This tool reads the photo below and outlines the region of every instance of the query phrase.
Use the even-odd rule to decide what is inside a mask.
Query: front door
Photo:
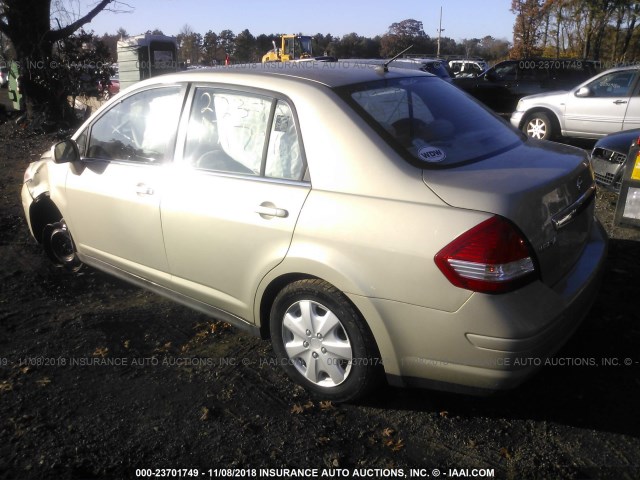
[[[160,201],[163,194],[168,163],[172,160],[176,131],[184,92],[179,85],[141,91],[123,99],[102,115],[77,138],[83,160],[71,168],[66,181],[68,224],[80,253],[146,278],[168,277],[168,267],[165,253],[160,220]]]
[[[565,108],[565,130],[569,134],[599,137],[622,130],[625,117],[633,91],[637,81],[637,70],[622,70],[600,76],[587,85],[590,91],[589,97],[579,97],[572,93],[568,93]]]

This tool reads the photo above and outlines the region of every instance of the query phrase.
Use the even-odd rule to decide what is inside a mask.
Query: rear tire
[[[338,402],[354,401],[361,398],[377,385],[382,376],[382,363],[372,334],[356,309],[342,292],[324,281],[313,279],[306,279],[291,283],[276,296],[270,314],[270,332],[274,350],[282,366],[291,379],[319,397]]]
[[[551,140],[556,137],[555,127],[551,119],[547,114],[540,112],[535,112],[527,116],[524,124],[522,130],[528,137],[543,140]]]

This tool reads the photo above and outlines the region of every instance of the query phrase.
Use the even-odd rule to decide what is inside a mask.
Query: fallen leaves
[[[315,405],[314,404],[310,399],[306,404],[302,405],[298,404],[294,404],[290,411],[290,413],[295,414],[301,414],[305,412],[306,411],[313,409]]]
[[[209,419],[210,415],[210,410],[208,407],[204,406],[200,408],[200,415],[199,420],[202,421],[206,421]]]
[[[403,449],[405,446],[403,439],[396,437],[396,432],[393,428],[387,427],[382,430],[381,435],[383,438],[383,442],[386,447],[390,448],[392,452],[397,452]]]
[[[92,356],[97,357],[105,358],[108,354],[110,350],[106,347],[97,347],[92,354]]]
[[[319,405],[320,409],[323,410],[328,410],[335,409],[335,407],[331,401],[321,401]]]
[[[43,377],[43,378],[36,381],[36,385],[37,384],[42,387],[43,386],[45,386],[51,383],[51,380],[47,377]]]
[[[397,452],[401,450],[405,447],[403,440],[400,438],[396,439],[391,439],[386,442],[385,443],[386,446],[390,448],[393,452]]]
[[[167,353],[170,351],[172,344],[172,342],[167,342],[162,345],[163,346],[157,347],[154,351],[154,353]]]
[[[194,328],[196,331],[195,335],[186,343],[181,348],[181,352],[184,353],[197,346],[204,343],[211,337],[222,334],[232,328],[229,323],[218,321],[214,321],[212,322],[197,323]]]
[[[502,457],[508,460],[512,458],[512,454],[510,453],[506,447],[502,447],[499,452]]]

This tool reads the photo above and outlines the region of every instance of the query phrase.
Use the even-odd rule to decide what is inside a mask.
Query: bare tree
[[[57,88],[57,65],[53,59],[53,46],[58,42],[70,36],[84,25],[92,21],[99,13],[108,8],[114,11],[121,6],[129,7],[116,0],[100,0],[85,14],[81,16],[79,3],[74,0],[33,0],[1,0],[0,5],[0,31],[10,39],[15,49],[21,81],[21,88],[29,118],[33,115],[34,109],[46,104],[49,115],[55,116],[63,114],[65,102]],[[52,23],[58,27],[52,28]]]

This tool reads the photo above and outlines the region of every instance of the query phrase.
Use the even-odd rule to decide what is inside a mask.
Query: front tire
[[[64,219],[59,222],[46,225],[43,231],[42,240],[44,249],[47,255],[56,267],[63,267],[69,271],[76,272],[81,268],[82,264],[78,258],[76,252],[75,245]]]
[[[547,114],[541,112],[537,112],[528,115],[524,124],[522,131],[529,137],[542,140],[550,140],[554,138],[556,134],[554,126],[551,120]]]
[[[321,280],[307,279],[291,283],[278,294],[271,309],[270,320],[270,330],[274,350],[287,374],[296,382],[317,396],[338,402],[354,401],[366,395],[381,379],[382,363],[372,334],[356,309],[341,291]]]

